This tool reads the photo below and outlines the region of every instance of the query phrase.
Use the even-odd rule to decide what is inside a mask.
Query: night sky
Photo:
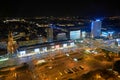
[[[11,16],[9,17],[19,16],[23,17],[28,16],[34,17],[35,16],[102,16],[100,17],[105,16],[113,16],[120,15],[120,11],[119,2],[115,2],[120,0],[109,1],[103,0],[104,1],[100,1],[94,0],[96,1],[90,0],[85,0],[87,1],[83,0],[84,1],[80,0],[80,2],[75,2],[77,3],[71,2],[73,3],[59,2],[57,4],[57,1],[52,3],[53,2],[48,2],[44,3],[39,1],[31,0],[33,1],[22,1],[20,2],[16,0],[15,1],[7,0],[9,1],[0,3],[0,16]]]

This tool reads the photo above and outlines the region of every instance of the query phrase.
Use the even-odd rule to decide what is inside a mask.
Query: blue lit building
[[[101,29],[102,23],[100,20],[95,20],[97,21],[92,21],[91,26],[91,34],[92,38],[99,37],[100,37],[101,33]]]

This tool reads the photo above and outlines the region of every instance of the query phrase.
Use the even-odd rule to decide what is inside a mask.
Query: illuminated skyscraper
[[[101,24],[102,24],[100,20],[95,20],[97,21],[92,21],[91,26],[91,35],[93,38],[98,37],[100,37],[101,33]]]

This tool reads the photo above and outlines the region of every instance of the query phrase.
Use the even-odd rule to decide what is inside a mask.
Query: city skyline
[[[6,3],[6,7],[0,7],[4,9],[2,9],[0,15],[0,58],[0,80],[57,80],[112,80],[120,80],[120,37],[120,16],[112,16],[108,17],[111,13],[105,17],[105,15],[106,10],[111,11],[115,8],[108,10],[107,8],[103,9],[105,4],[101,7],[97,7],[103,3],[96,4],[97,6],[93,5],[95,3],[86,3],[85,5],[81,5],[70,4],[50,4],[46,6],[43,4],[36,3],[37,6],[35,6],[35,3],[28,3],[24,2],[19,4],[15,3]],[[99,15],[97,13],[104,11],[105,9],[105,12],[99,13],[105,18],[99,18]],[[79,16],[70,16],[74,14],[79,14]],[[86,12],[87,10],[92,12],[92,14]],[[48,16],[52,14],[54,16]],[[83,13],[80,14],[81,10]],[[93,14],[97,15],[92,16]],[[5,17],[1,17],[2,16],[7,16]],[[49,7],[49,5],[53,5]],[[88,6],[90,6],[89,8],[88,10]],[[82,14],[84,13],[84,17]],[[41,15],[44,14],[44,16]]]

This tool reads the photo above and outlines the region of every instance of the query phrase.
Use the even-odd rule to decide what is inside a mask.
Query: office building
[[[81,34],[81,30],[76,30],[74,31],[70,31],[70,38],[71,40],[80,39]]]
[[[95,20],[97,21],[92,21],[91,26],[91,36],[92,38],[99,37],[100,37],[101,33],[101,24],[102,24],[100,20]]]
[[[66,35],[66,33],[61,33],[57,34],[57,40],[67,40]]]
[[[47,30],[47,40],[48,42],[52,42],[53,40],[53,30],[54,29],[50,28],[45,29]]]

